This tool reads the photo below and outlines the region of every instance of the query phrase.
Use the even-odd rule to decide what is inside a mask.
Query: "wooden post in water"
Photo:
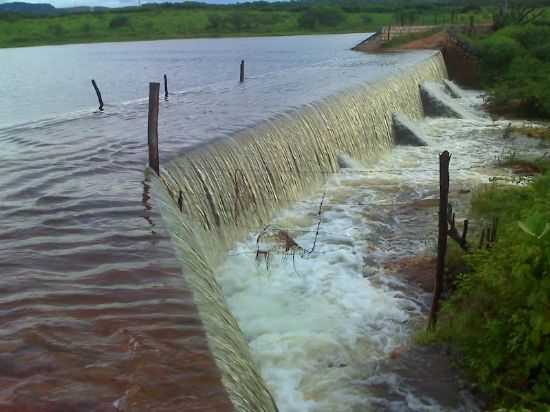
[[[94,89],[96,93],[99,103],[99,111],[103,111],[103,107],[104,105],[100,91],[94,79],[91,80]]]
[[[244,82],[245,76],[245,64],[244,60],[241,60],[240,69],[240,81],[241,83]]]
[[[180,212],[183,212],[183,193],[180,189],[177,204],[178,204],[178,208]]]
[[[451,157],[448,151],[444,151],[439,157],[440,163],[439,169],[440,177],[440,190],[439,213],[438,246],[437,265],[432,305],[430,313],[428,328],[433,330],[436,325],[439,308],[439,303],[443,288],[445,264],[445,259],[447,248],[448,226],[448,204],[449,182],[449,165]]]
[[[160,175],[159,163],[158,140],[158,125],[159,103],[159,97],[160,83],[151,82],[149,85],[149,100],[148,123],[148,137],[149,159],[149,166],[155,171],[157,175]]]
[[[168,87],[167,76],[168,75],[164,74],[164,84],[165,96],[165,100],[169,99],[168,98],[169,93],[168,92]]]

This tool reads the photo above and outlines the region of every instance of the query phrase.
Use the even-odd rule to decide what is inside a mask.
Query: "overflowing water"
[[[332,176],[324,186],[292,207],[279,211],[271,222],[272,227],[287,231],[299,245],[310,250],[316,237],[320,201],[325,195],[315,252],[304,257],[274,253],[269,265],[255,259],[259,229],[229,251],[227,258],[216,273],[231,311],[239,322],[263,377],[274,394],[280,410],[289,412],[308,411],[474,411],[479,409],[466,391],[461,393],[459,381],[447,381],[437,388],[417,388],[426,375],[434,381],[442,376],[430,374],[420,359],[408,373],[419,379],[410,383],[384,365],[393,353],[407,346],[415,330],[422,327],[429,300],[426,294],[385,270],[386,263],[433,252],[437,223],[438,154],[445,149],[454,153],[451,170],[453,202],[466,203],[464,192],[488,180],[495,171],[481,165],[492,164],[499,153],[499,139],[507,124],[444,119],[422,121],[428,148],[399,146],[376,161],[358,162]],[[466,213],[466,209],[457,209],[459,218]],[[495,150],[484,150],[485,145],[492,145]]]
[[[445,149],[455,153],[451,167],[452,193],[458,204],[465,204],[471,189],[500,173],[492,166],[502,150],[502,132],[508,123],[493,122],[479,111],[480,99],[473,93],[462,92],[462,97],[438,96],[469,115],[467,119],[437,118],[423,120],[418,85],[426,80],[444,79],[445,71],[438,54],[406,72],[380,82],[376,87],[354,89],[258,126],[254,130],[192,150],[172,162],[156,185],[164,218],[171,232],[226,387],[238,410],[323,411],[472,411],[480,409],[453,371],[444,372],[444,382],[435,387],[425,383],[424,371],[400,373],[387,360],[409,344],[414,330],[422,324],[429,299],[425,293],[386,271],[386,263],[430,252],[435,231],[438,178],[438,154]],[[428,147],[397,147],[392,150],[391,115],[399,111],[415,119],[426,140]],[[422,359],[409,359],[414,367],[423,369]]]
[[[418,119],[423,113],[418,90],[421,81],[442,79],[447,75],[441,54],[435,54],[408,71],[395,75],[369,87],[361,86],[261,124],[249,131],[199,147],[174,160],[156,183],[156,191],[162,200],[163,214],[177,246],[186,277],[194,293],[195,300],[215,357],[219,366],[230,397],[240,410],[276,410],[270,394],[259,375],[239,326],[226,306],[225,300],[213,274],[227,248],[251,229],[267,222],[275,211],[306,194],[339,169],[338,158],[344,156],[360,159],[372,158],[392,147],[392,112],[401,112]]]
[[[463,120],[443,118],[424,120],[422,124],[428,146],[423,148],[399,146],[376,161],[354,162],[353,167],[341,170],[314,193],[291,207],[278,212],[271,222],[272,227],[287,231],[300,246],[309,249],[316,243],[314,253],[291,257],[275,253],[269,265],[255,259],[259,229],[232,248],[217,274],[229,307],[241,327],[264,378],[274,394],[280,410],[287,412],[312,411],[480,411],[475,401],[453,373],[439,375],[436,366],[423,362],[421,358],[406,365],[398,374],[400,360],[389,360],[393,353],[409,345],[415,330],[423,327],[429,296],[385,270],[386,263],[433,252],[436,234],[438,186],[438,154],[445,149],[454,154],[451,164],[451,197],[459,218],[465,216],[468,193],[502,172],[494,168],[495,159],[502,154],[502,134],[507,122],[494,123],[487,119]],[[537,142],[508,142],[508,149],[521,147],[522,151],[541,152]],[[324,196],[320,223],[317,227],[320,201]],[[426,381],[445,380],[430,386]]]

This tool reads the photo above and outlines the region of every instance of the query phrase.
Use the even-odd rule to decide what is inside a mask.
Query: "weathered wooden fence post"
[[[151,82],[149,85],[149,100],[148,123],[148,137],[149,159],[149,166],[155,171],[157,175],[160,175],[158,144],[158,125],[159,103],[159,97],[160,83]]]
[[[449,165],[451,157],[448,151],[444,151],[439,157],[440,163],[439,169],[440,175],[440,190],[439,213],[438,247],[437,264],[433,298],[428,327],[430,329],[434,329],[436,325],[439,308],[439,303],[441,296],[443,287],[445,264],[445,259],[447,248],[448,224],[448,204],[449,182]]]
[[[178,208],[180,212],[183,212],[183,192],[180,190],[179,192],[177,204],[178,204]]]
[[[241,83],[244,82],[245,76],[245,64],[244,60],[241,60],[240,69],[240,81]]]
[[[165,96],[165,100],[169,99],[168,98],[169,93],[168,92],[168,87],[167,76],[168,75],[164,74],[164,84]]]
[[[99,111],[103,111],[103,107],[104,105],[100,91],[94,79],[91,80],[94,89],[96,93],[99,103]]]

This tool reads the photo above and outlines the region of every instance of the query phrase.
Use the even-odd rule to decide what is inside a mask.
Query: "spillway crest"
[[[185,280],[193,291],[194,299],[207,334],[211,351],[222,374],[223,382],[236,411],[250,412],[276,411],[277,407],[253,360],[245,338],[224,299],[223,293],[214,275],[228,248],[252,231],[268,223],[274,212],[303,197],[323,183],[327,176],[339,170],[339,159],[343,156],[364,160],[375,157],[393,146],[392,113],[401,113],[416,120],[424,115],[419,87],[423,82],[442,80],[448,76],[441,53],[436,53],[414,67],[371,85],[361,86],[264,122],[255,127],[192,149],[173,160],[154,182],[155,196],[176,248]]]

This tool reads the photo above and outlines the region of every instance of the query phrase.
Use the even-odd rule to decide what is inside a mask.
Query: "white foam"
[[[422,317],[422,300],[414,290],[408,296],[399,291],[400,280],[386,277],[381,263],[389,257],[413,255],[425,249],[427,239],[435,234],[435,218],[430,226],[407,227],[408,222],[392,214],[392,205],[433,197],[438,187],[438,153],[448,149],[453,155],[451,162],[451,188],[459,186],[472,187],[489,179],[496,169],[491,166],[505,144],[515,148],[513,141],[504,142],[500,139],[507,122],[496,122],[481,117],[473,119],[426,119],[422,125],[429,147],[398,147],[375,163],[367,164],[346,159],[347,168],[327,182],[319,236],[314,253],[305,257],[275,257],[269,267],[255,261],[256,232],[235,247],[217,274],[229,306],[249,342],[254,357],[282,412],[325,411],[329,412],[365,410],[370,403],[365,383],[388,378],[377,376],[372,367],[377,360],[386,358],[391,351],[407,342],[411,334],[412,320]],[[307,250],[312,247],[317,226],[317,215],[323,191],[279,214],[272,223],[274,228],[287,229],[299,245]],[[432,399],[416,396],[403,386],[401,401],[387,401],[387,410],[433,411],[442,409]],[[407,228],[409,233],[401,234]]]
[[[273,390],[281,412],[318,410],[321,404],[326,411],[348,411],[365,400],[360,398],[360,390],[355,390],[353,380],[364,377],[365,360],[380,357],[394,349],[407,336],[406,325],[411,315],[405,308],[421,309],[389,288],[375,287],[363,275],[363,250],[367,244],[361,227],[364,223],[354,208],[331,205],[330,198],[321,225],[321,233],[315,251],[308,258],[275,258],[269,269],[263,264],[257,264],[250,252],[255,248],[255,236],[239,246],[231,253],[238,255],[229,258],[220,274],[220,280],[229,305],[240,324],[266,380]],[[280,224],[290,223],[294,216],[313,215],[317,206],[312,201],[282,214],[276,221]],[[296,241],[307,249],[311,247],[314,233],[290,232],[298,234]],[[316,224],[302,228],[315,231]],[[336,185],[332,190],[338,192]]]

